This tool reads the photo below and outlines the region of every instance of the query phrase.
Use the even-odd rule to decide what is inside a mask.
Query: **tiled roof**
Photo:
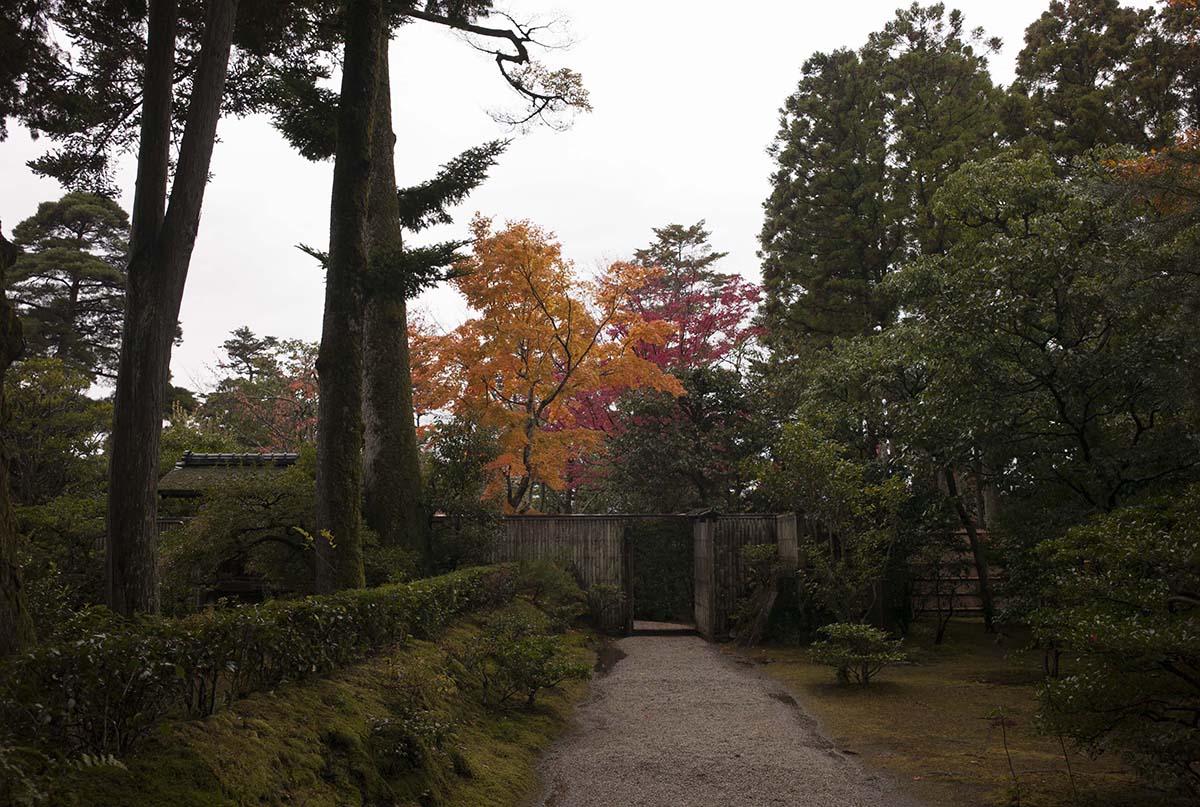
[[[196,467],[231,467],[275,465],[281,467],[285,467],[293,464],[299,459],[299,454],[295,453],[200,453],[188,451],[182,457],[175,467],[179,468]]]
[[[194,496],[206,489],[235,475],[239,476],[267,474],[293,466],[300,456],[294,453],[203,453],[187,452],[158,483],[159,494],[167,496]]]

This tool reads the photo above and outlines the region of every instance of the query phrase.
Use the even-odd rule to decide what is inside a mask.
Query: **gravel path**
[[[577,712],[575,728],[543,760],[539,769],[545,786],[537,804],[543,807],[610,807],[623,804],[655,807],[788,805],[794,807],[914,807],[914,802],[898,794],[891,782],[866,770],[831,745],[785,689],[750,666],[725,656],[698,637],[636,636],[620,640],[615,648],[625,654],[612,671],[594,680],[590,697]]]

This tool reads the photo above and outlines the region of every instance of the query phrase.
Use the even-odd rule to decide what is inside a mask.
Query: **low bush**
[[[563,566],[548,560],[526,561],[519,565],[518,586],[520,593],[528,597],[529,601],[546,615],[553,632],[562,632],[568,629],[575,620],[586,612],[586,597],[574,576]]]
[[[864,687],[887,665],[904,661],[906,657],[899,640],[891,640],[886,632],[865,624],[855,623],[834,623],[821,628],[818,632],[827,637],[824,641],[814,643],[811,648],[812,659],[819,663],[834,667],[839,681],[845,683],[852,679]]]
[[[445,699],[458,695],[454,681],[444,670],[446,662],[445,654],[439,652],[434,657],[420,656],[412,665],[395,667],[391,672],[386,701],[388,708],[387,716],[370,719],[372,745],[384,774],[394,775],[426,767],[433,756],[450,752],[456,723],[444,706]]]
[[[596,583],[591,586],[587,593],[588,611],[595,627],[603,631],[610,632],[623,631],[624,627],[622,616],[626,597],[623,591],[616,585],[604,583]]]
[[[555,687],[569,680],[581,680],[590,677],[590,667],[571,661],[563,638],[547,632],[545,618],[534,612],[513,610],[493,618],[487,623],[479,640],[468,648],[457,648],[452,651],[461,685],[478,687],[485,703],[495,707],[503,707],[520,698],[526,708],[533,708],[539,691]]]
[[[216,609],[182,619],[151,617],[126,620],[100,608],[83,611],[61,630],[59,638],[12,659],[0,670],[0,725],[12,741],[67,755],[124,753],[168,715],[203,716],[244,695],[336,669],[410,637],[432,638],[459,615],[511,600],[516,590],[516,568],[508,565],[474,568],[410,583],[262,604]]]

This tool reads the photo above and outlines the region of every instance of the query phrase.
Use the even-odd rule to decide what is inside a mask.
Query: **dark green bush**
[[[499,709],[518,699],[522,700],[525,708],[533,708],[539,691],[555,687],[568,680],[590,678],[590,668],[585,664],[571,662],[563,638],[549,633],[545,617],[535,612],[512,610],[492,618],[485,626],[482,636],[469,647],[452,650],[461,686],[478,688],[485,703]]]
[[[586,597],[575,578],[565,567],[548,560],[526,561],[520,564],[518,582],[520,593],[528,597],[529,601],[548,617],[550,626],[554,632],[562,632],[568,629],[575,620],[586,612]]]
[[[1159,786],[1175,783],[1200,795],[1200,484],[1174,495],[1100,516],[1039,547],[1039,558],[1053,577],[1043,605],[1031,614],[1037,637],[1063,651],[1063,672],[1042,687],[1039,721],[1045,731],[1069,737],[1089,753],[1118,752],[1129,758],[1135,770]]]
[[[516,590],[516,567],[497,566],[468,569],[435,578],[332,595],[212,610],[182,619],[154,618],[122,619],[101,608],[84,611],[63,628],[58,641],[41,645],[9,661],[0,671],[0,725],[13,741],[69,755],[124,753],[168,714],[203,716],[250,692],[271,689],[283,683],[331,671],[410,637],[431,638],[459,615],[511,600]]]
[[[864,687],[885,666],[903,661],[906,657],[899,641],[890,639],[886,632],[865,624],[855,623],[835,623],[822,627],[819,632],[827,637],[825,641],[814,643],[810,653],[815,661],[835,668],[839,682],[847,682],[852,678]]]
[[[779,560],[778,547],[773,543],[744,545],[740,551],[743,573],[744,587],[731,616],[731,633],[738,641],[748,645],[757,643],[761,638],[777,596],[778,578],[782,576],[783,570]]]
[[[588,610],[593,623],[596,628],[609,633],[623,631],[625,626],[622,619],[625,601],[625,595],[617,585],[603,583],[595,583],[587,591]]]

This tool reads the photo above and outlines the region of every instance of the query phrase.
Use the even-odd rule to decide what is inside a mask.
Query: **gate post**
[[[708,641],[715,641],[716,619],[716,605],[715,601],[716,585],[715,542],[716,513],[704,513],[695,518],[693,523],[694,557],[694,619],[697,632]]]
[[[623,528],[622,539],[622,550],[621,559],[622,563],[623,603],[623,627],[625,635],[632,635],[634,619],[634,586],[633,579],[632,540],[631,528],[628,524]]]
[[[799,567],[798,530],[798,521],[796,513],[787,513],[776,516],[776,540],[779,559],[785,571],[794,573]]]

